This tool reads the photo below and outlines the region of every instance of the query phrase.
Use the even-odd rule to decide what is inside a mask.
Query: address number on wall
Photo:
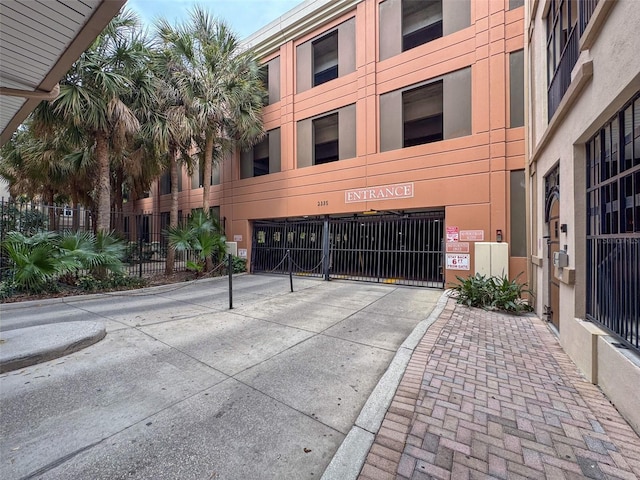
[[[327,200],[320,200],[322,201],[318,201],[317,204],[318,207],[328,206],[329,205],[329,201]]]

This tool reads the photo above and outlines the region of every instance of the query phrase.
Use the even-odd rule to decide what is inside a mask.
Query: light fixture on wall
[[[496,232],[496,241],[500,243],[503,239],[502,231],[501,229],[497,229]]]

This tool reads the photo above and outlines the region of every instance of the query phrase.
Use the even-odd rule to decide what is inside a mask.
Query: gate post
[[[327,214],[324,219],[323,232],[323,271],[325,282],[330,280],[329,274],[330,264],[330,256],[329,233],[329,218]]]

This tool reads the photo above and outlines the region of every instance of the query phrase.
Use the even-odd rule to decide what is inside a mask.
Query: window
[[[280,127],[267,132],[264,139],[249,150],[241,153],[241,179],[260,176],[272,173],[279,172],[281,168],[281,158]]]
[[[316,117],[298,121],[297,126],[297,168],[323,164],[356,157],[356,106],[352,104]]]
[[[380,96],[380,150],[386,151],[429,143],[471,134],[471,68],[466,68],[418,85],[414,85],[384,94]]]
[[[269,105],[278,102],[280,99],[280,57],[276,57],[262,66],[260,70],[260,75],[266,91],[266,95],[264,101],[264,105]]]
[[[578,55],[578,35],[576,31],[578,12],[577,0],[551,0],[550,10],[547,16],[547,51],[548,101],[548,118],[551,119],[571,82],[571,71],[575,65]]]
[[[339,145],[338,122],[338,112],[321,118],[313,120],[313,131],[314,153],[313,164],[315,165],[332,162],[339,160]]]
[[[191,188],[194,189],[198,188],[202,188],[204,184],[204,166],[200,163],[194,170],[194,172],[191,178]],[[212,165],[212,173],[210,181],[210,185],[220,185],[220,169],[218,165]]]
[[[402,3],[402,40],[403,46],[402,50],[405,51],[426,43],[443,36],[442,19],[442,0],[404,0]]]
[[[379,33],[379,52],[380,60],[386,59],[470,26],[470,0],[447,1],[443,0],[383,0],[379,5],[380,28]]]
[[[442,88],[443,84],[441,80],[436,82],[403,92],[402,97],[403,119],[403,148],[443,140],[443,103]]]
[[[160,182],[159,187],[160,195],[170,194],[172,189],[171,182],[171,176],[170,172],[164,172],[160,178]],[[182,180],[181,171],[179,167],[178,172],[178,191],[182,191]]]
[[[160,189],[160,195],[170,194],[171,192],[171,177],[169,172],[166,172],[161,175],[160,180],[159,191]]]
[[[525,181],[525,174],[524,170],[510,171],[510,238],[511,256],[518,257],[526,257],[526,234]]]
[[[353,18],[344,22],[332,30],[297,46],[296,51],[296,94],[304,91],[355,71],[355,19]],[[272,73],[270,69],[269,76]]]
[[[611,330],[630,346],[640,350],[640,336],[638,332],[638,312],[637,293],[640,289],[640,169],[640,134],[640,93],[633,98],[586,143],[586,211],[587,215],[586,238],[586,281],[587,303],[586,314],[589,319],[602,324]]]
[[[512,10],[516,8],[520,7],[524,5],[524,0],[509,0],[509,10]]]
[[[510,128],[519,127],[524,126],[524,50],[509,53],[509,62],[510,88],[509,92],[510,108]]]
[[[322,38],[313,42],[313,70],[314,74],[313,81],[313,86],[319,85],[338,77],[338,31],[336,30]]]

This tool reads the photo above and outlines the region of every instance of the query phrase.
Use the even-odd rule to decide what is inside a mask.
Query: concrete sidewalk
[[[533,316],[518,317],[459,306],[451,299],[417,346],[358,477],[363,480],[400,479],[467,479],[471,478],[546,479],[640,479],[640,439],[600,391],[582,377],[544,322]]]

